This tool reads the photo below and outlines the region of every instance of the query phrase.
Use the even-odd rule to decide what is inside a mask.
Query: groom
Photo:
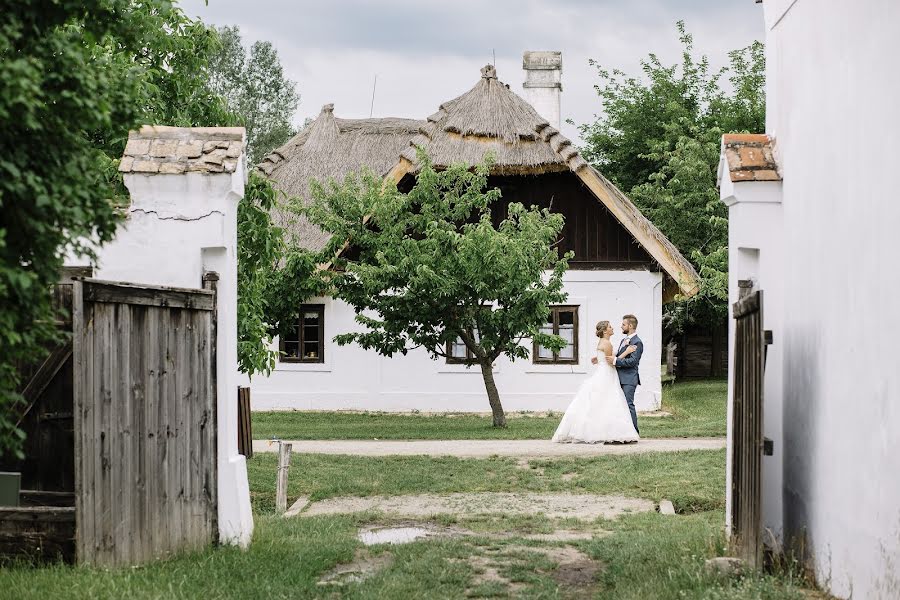
[[[622,331],[625,336],[621,343],[616,355],[607,357],[607,362],[617,368],[619,380],[627,402],[635,430],[639,433],[636,411],[634,401],[636,387],[640,385],[639,364],[643,350],[643,344],[636,332],[638,321],[634,315],[628,314],[623,317]],[[624,358],[617,358],[617,355],[622,353],[629,345],[636,346],[636,351]]]

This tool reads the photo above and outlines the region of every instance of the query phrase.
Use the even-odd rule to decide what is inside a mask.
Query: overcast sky
[[[599,81],[587,59],[594,58],[606,67],[639,75],[639,61],[652,51],[668,63],[678,59],[680,48],[674,23],[682,18],[694,37],[696,50],[708,55],[713,65],[723,65],[728,51],[764,38],[762,7],[753,0],[488,0],[420,1],[398,0],[207,0],[181,0],[180,5],[190,15],[213,25],[238,25],[247,45],[257,40],[270,40],[278,51],[288,77],[296,81],[301,100],[295,121],[300,125],[306,117],[316,117],[324,103],[334,103],[337,117],[369,117],[374,80],[377,75],[373,116],[424,118],[437,110],[440,104],[470,89],[478,80],[480,67],[492,61],[495,51],[498,77],[521,95],[523,81],[522,54],[525,50],[561,50],[563,58],[562,117],[578,123],[590,122],[601,107],[593,86]],[[576,128],[563,124],[564,134],[578,140]]]

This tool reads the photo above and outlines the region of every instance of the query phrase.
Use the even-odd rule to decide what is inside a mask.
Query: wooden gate
[[[735,341],[733,407],[732,492],[731,512],[732,538],[738,557],[744,559],[752,569],[762,565],[761,518],[761,466],[764,442],[762,432],[764,371],[766,339],[763,324],[763,291],[755,291],[743,296],[733,307],[733,316],[736,321]]]
[[[175,552],[205,547],[217,539],[216,383],[215,342],[215,289],[178,289],[86,280],[76,282],[73,290],[74,408],[77,556],[80,563],[106,566],[136,564]]]

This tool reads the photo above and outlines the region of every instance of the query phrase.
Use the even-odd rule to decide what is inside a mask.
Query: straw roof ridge
[[[310,180],[326,181],[330,179],[340,181],[349,173],[368,169],[382,177],[395,165],[402,150],[423,124],[421,120],[390,117],[386,118],[346,119],[334,117],[334,104],[325,104],[318,116],[285,144],[270,153],[257,165],[257,169],[274,182],[275,187],[289,196],[298,197],[304,204],[310,201]],[[304,249],[318,250],[325,246],[330,237],[305,219],[283,209],[274,209],[273,222],[286,229]]]

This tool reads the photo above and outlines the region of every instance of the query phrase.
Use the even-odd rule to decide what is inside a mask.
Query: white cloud
[[[522,88],[521,58],[523,50],[561,50],[564,56],[562,114],[578,123],[591,122],[601,107],[593,87],[598,79],[587,61],[593,57],[609,68],[618,68],[630,74],[639,74],[639,61],[653,51],[665,62],[675,62],[681,53],[674,22],[683,18],[695,38],[696,51],[708,54],[714,67],[724,64],[727,52],[763,37],[762,9],[750,0],[499,0],[495,1],[457,0],[453,3],[398,0],[337,0],[303,3],[286,0],[260,0],[251,4],[237,0],[188,0],[180,3],[187,13],[215,25],[239,25],[245,41],[268,40],[276,46],[288,76],[296,81],[302,97],[296,123],[317,115],[322,105],[333,101],[338,117],[368,117],[374,77],[378,77],[373,116],[426,117],[442,103],[464,92],[478,81],[480,67],[496,58],[498,76],[518,93]],[[564,134],[577,140],[576,128],[564,124]]]

